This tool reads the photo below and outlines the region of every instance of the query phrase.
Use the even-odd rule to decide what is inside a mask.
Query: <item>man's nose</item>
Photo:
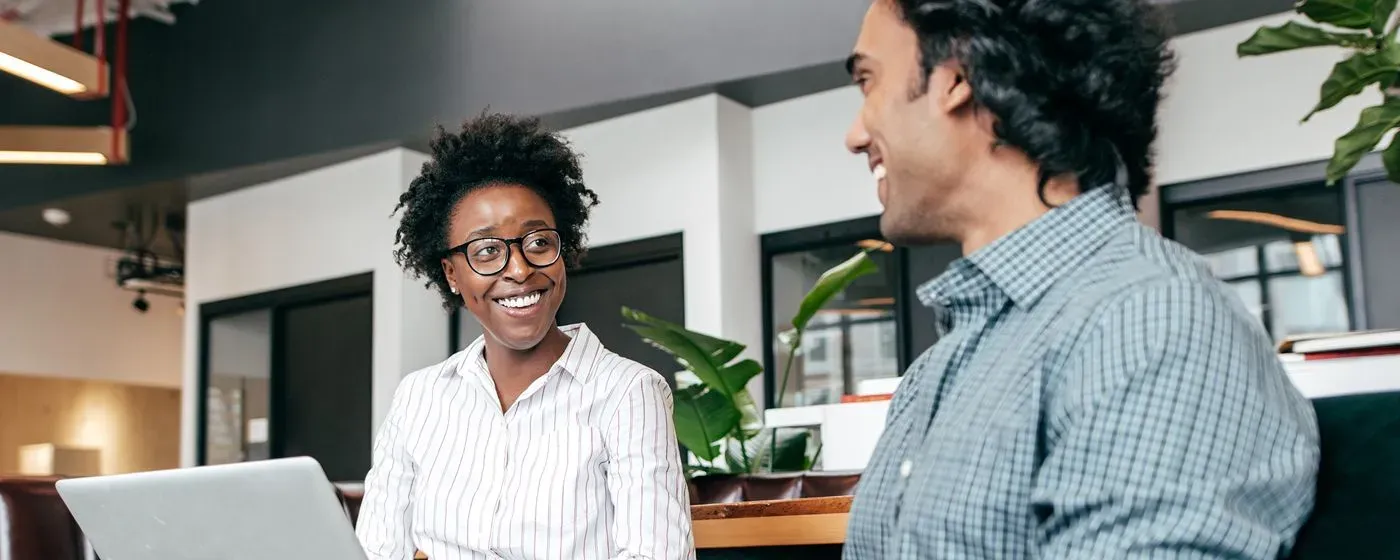
[[[855,154],[860,154],[866,152],[870,142],[870,137],[863,122],[862,116],[858,114],[853,121],[845,136],[845,143],[848,150]]]

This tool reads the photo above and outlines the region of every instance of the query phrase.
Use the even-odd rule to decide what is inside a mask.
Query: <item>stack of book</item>
[[[1391,355],[1400,355],[1400,330],[1391,329],[1342,333],[1304,335],[1288,338],[1280,344],[1279,350],[1280,354],[1290,354],[1305,361]]]

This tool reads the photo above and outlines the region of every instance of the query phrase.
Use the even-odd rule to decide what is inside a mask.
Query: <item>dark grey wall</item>
[[[848,54],[870,0],[402,0],[391,2],[363,0],[211,0],[177,7],[175,26],[141,20],[132,25],[130,81],[139,119],[131,138],[133,163],[114,168],[0,167],[0,211],[97,191],[145,185],[265,163],[387,143],[421,144],[435,122],[455,123],[490,106],[498,110],[562,116],[561,122],[587,121],[583,108],[635,109],[677,97],[715,91],[760,101],[815,91],[842,83],[838,62]],[[0,74],[0,123],[99,124],[108,119],[106,102],[79,102]],[[1238,0],[1227,7],[1215,0],[1157,0],[1170,6],[1180,32],[1287,9],[1289,0]]]
[[[1385,180],[1357,185],[1357,205],[1365,292],[1364,303],[1369,328],[1400,328],[1400,244],[1400,186]]]
[[[102,189],[141,185],[221,169],[387,141],[410,141],[427,137],[434,122],[456,122],[485,108],[534,113],[548,113],[808,66],[841,58],[852,43],[866,4],[863,0],[705,0],[483,1],[405,0],[389,3],[365,0],[211,0],[179,9],[175,26],[140,20],[133,27],[130,81],[139,116],[132,138],[133,164],[114,168],[0,167],[0,210]],[[6,76],[0,83],[0,123],[98,124],[106,118],[106,103],[79,103]]]

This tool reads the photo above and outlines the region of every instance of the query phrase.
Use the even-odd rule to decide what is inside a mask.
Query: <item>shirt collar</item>
[[[592,377],[603,347],[600,341],[584,323],[558,327],[571,338],[563,354],[550,369],[561,369],[581,383],[587,383]],[[446,371],[466,375],[470,372],[489,376],[484,356],[484,335],[480,335],[462,353],[462,357],[456,368],[445,368]]]
[[[1090,190],[968,256],[953,262],[945,273],[919,287],[918,294],[926,305],[946,305],[961,298],[972,297],[990,287],[998,289],[1020,307],[1029,307],[1035,304],[1055,282],[1067,274],[1105,243],[1116,228],[1137,219],[1126,189],[1111,184]]]

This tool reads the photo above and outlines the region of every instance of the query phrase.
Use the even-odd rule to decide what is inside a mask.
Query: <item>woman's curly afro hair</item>
[[[395,212],[402,211],[394,254],[398,264],[415,277],[427,279],[426,285],[438,289],[448,309],[460,305],[460,299],[451,293],[441,262],[449,247],[449,226],[457,203],[475,189],[504,184],[520,185],[531,189],[544,199],[553,214],[561,239],[562,257],[569,268],[577,265],[586,247],[585,231],[590,209],[598,203],[597,195],[583,184],[579,161],[566,140],[554,132],[544,129],[539,119],[496,114],[484,114],[464,123],[459,133],[449,134],[440,125],[431,143],[431,158],[401,196]]]
[[[1146,0],[894,0],[897,10],[918,36],[924,83],[911,95],[920,95],[927,87],[927,76],[937,65],[955,59],[965,71],[977,103],[995,116],[995,133],[1000,143],[1018,148],[1040,165],[1042,194],[1047,179],[1067,172],[1076,175],[1085,189],[1118,181],[1120,160],[1126,174],[1122,181],[1135,203],[1149,189],[1152,178],[1152,145],[1157,133],[1156,117],[1163,84],[1175,67],[1160,12]]]

